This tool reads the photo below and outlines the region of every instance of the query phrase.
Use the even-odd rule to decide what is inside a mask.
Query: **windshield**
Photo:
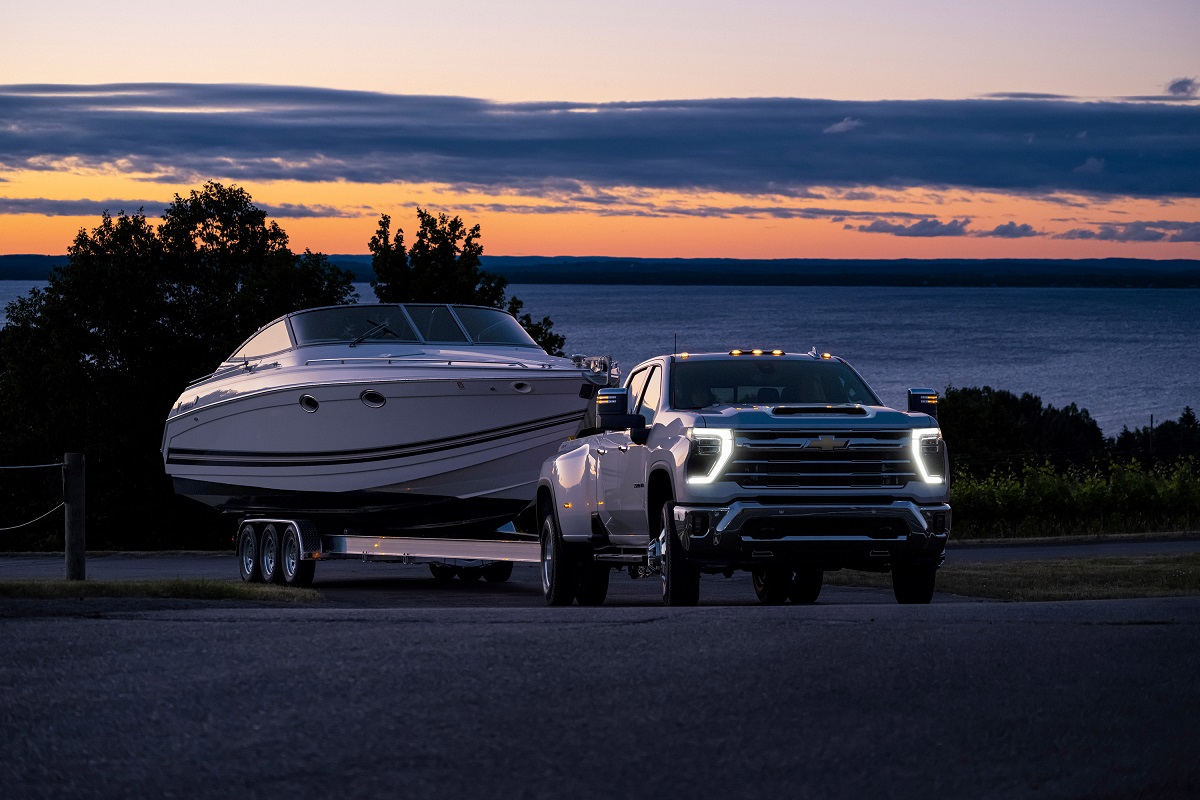
[[[345,342],[419,342],[418,338],[413,331],[400,306],[380,306],[376,305],[360,306],[349,305],[340,307],[317,309],[296,314],[291,319],[292,328],[299,345]]]
[[[720,361],[675,361],[671,376],[671,407],[678,409],[694,409],[723,404],[817,404],[821,405],[844,404],[878,405],[879,401],[857,374],[842,362],[830,360],[809,361],[738,357]]]
[[[473,340],[478,343],[497,344],[506,344],[529,347],[540,347],[512,316],[500,310],[478,307],[454,307],[455,313]]]
[[[501,310],[481,307],[434,304],[397,304],[393,305],[350,305],[316,309],[296,313],[289,318],[298,346],[318,344],[347,343],[351,344],[400,342],[411,343],[429,342],[465,344],[511,345],[541,349],[538,345],[511,315]]]

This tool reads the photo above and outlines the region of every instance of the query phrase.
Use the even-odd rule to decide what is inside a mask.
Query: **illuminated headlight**
[[[945,462],[943,442],[939,428],[927,428],[912,430],[912,443],[913,459],[919,476],[923,482],[931,484],[942,484],[945,480]]]
[[[708,484],[717,479],[732,454],[733,448],[733,430],[724,428],[688,428],[687,435],[692,442],[687,462],[687,482],[691,484]]]

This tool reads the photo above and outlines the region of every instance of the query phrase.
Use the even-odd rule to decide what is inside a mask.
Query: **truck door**
[[[646,514],[646,482],[647,450],[646,446],[633,444],[627,431],[612,431],[603,437],[601,446],[606,452],[599,459],[601,484],[604,503],[601,517],[611,535],[646,535],[649,529]],[[662,393],[662,370],[656,365],[632,375],[629,383],[631,412],[643,414],[650,427],[658,409]]]

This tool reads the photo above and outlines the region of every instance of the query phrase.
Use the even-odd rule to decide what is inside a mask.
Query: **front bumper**
[[[829,504],[779,505],[739,500],[727,506],[677,505],[674,510],[675,524],[685,550],[696,563],[714,568],[767,566],[781,562],[830,570],[844,567],[885,571],[897,562],[941,564],[951,525],[951,508],[947,503],[921,504],[902,500],[879,504]]]

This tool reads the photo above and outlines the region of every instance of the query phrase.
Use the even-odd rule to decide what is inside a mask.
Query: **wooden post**
[[[67,453],[64,457],[63,479],[65,510],[65,576],[67,580],[86,580],[86,527],[85,504],[85,462],[84,455],[80,453]]]

